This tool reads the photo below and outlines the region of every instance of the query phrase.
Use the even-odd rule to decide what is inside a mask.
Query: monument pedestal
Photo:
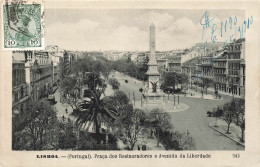
[[[148,104],[164,104],[163,97],[163,93],[159,92],[161,91],[157,92],[152,92],[152,90],[147,90],[149,91],[144,94],[145,95],[146,103],[146,104],[150,105]]]

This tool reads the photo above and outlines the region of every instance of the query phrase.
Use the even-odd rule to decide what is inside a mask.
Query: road
[[[188,130],[191,135],[195,141],[197,151],[198,150],[244,150],[244,147],[237,144],[233,141],[223,136],[208,126],[209,123],[215,120],[214,118],[207,117],[207,111],[212,111],[213,108],[223,104],[228,101],[232,99],[232,97],[226,96],[222,96],[223,100],[209,100],[200,98],[184,97],[180,97],[180,102],[186,104],[190,106],[187,110],[179,112],[172,112],[170,113],[172,120],[172,124],[174,125],[174,129],[185,132]],[[130,99],[133,100],[133,91],[135,95],[136,103],[140,103],[141,93],[139,92],[139,88],[143,87],[143,82],[132,79],[128,76],[125,76],[117,72],[113,75],[120,83],[120,89],[122,90],[129,96],[130,92]],[[129,83],[125,83],[125,79],[127,79]],[[170,96],[170,100],[174,100],[172,96]],[[166,95],[165,100],[169,99]]]

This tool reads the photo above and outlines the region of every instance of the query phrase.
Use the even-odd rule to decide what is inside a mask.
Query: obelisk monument
[[[163,101],[163,95],[160,89],[160,82],[159,84],[160,73],[158,72],[157,63],[156,58],[155,60],[156,55],[155,42],[155,28],[154,24],[151,24],[150,27],[150,53],[148,65],[148,70],[146,74],[147,76],[148,74],[148,82],[145,91],[144,95],[146,100],[147,104],[153,104],[162,103]]]

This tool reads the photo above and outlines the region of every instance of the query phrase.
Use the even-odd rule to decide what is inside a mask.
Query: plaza
[[[178,112],[169,112],[171,116],[173,126],[175,130],[188,131],[195,141],[196,145],[196,150],[244,150],[243,146],[239,145],[235,142],[209,127],[209,123],[215,121],[215,118],[207,117],[207,111],[211,111],[215,107],[222,105],[227,101],[230,101],[232,98],[232,96],[225,96],[223,95],[221,100],[210,99],[206,99],[193,97],[184,97],[184,95],[180,95],[180,103],[183,103],[189,106],[186,110]],[[137,108],[141,106],[141,92],[139,92],[139,88],[143,87],[143,82],[137,80],[128,76],[123,75],[119,72],[115,72],[113,77],[117,78],[120,83],[120,90],[124,91],[128,96],[130,93],[130,98]],[[164,99],[165,105],[167,105],[168,99],[167,94],[165,94]],[[173,95],[169,95],[169,99],[173,103]],[[135,102],[133,102],[133,91],[135,95]],[[128,83],[125,83],[126,78],[128,81]]]

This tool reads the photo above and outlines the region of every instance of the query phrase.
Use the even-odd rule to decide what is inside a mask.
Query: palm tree
[[[95,89],[100,88],[102,89],[106,87],[105,83],[104,83],[105,81],[101,78],[99,73],[91,72],[86,72],[85,75],[86,76],[83,80],[83,84],[85,85],[89,85],[88,86],[91,90],[95,91]]]
[[[87,132],[91,124],[93,127],[95,127],[95,132],[99,134],[100,132],[101,124],[104,123],[110,123],[114,121],[117,117],[119,113],[117,108],[116,108],[108,103],[108,97],[101,98],[101,96],[103,92],[99,90],[95,90],[97,91],[91,91],[91,93],[89,99],[84,101],[80,104],[79,105],[79,110],[75,110],[72,114],[73,115],[77,118],[76,121],[76,125],[80,128],[85,130],[86,125],[87,127]]]

